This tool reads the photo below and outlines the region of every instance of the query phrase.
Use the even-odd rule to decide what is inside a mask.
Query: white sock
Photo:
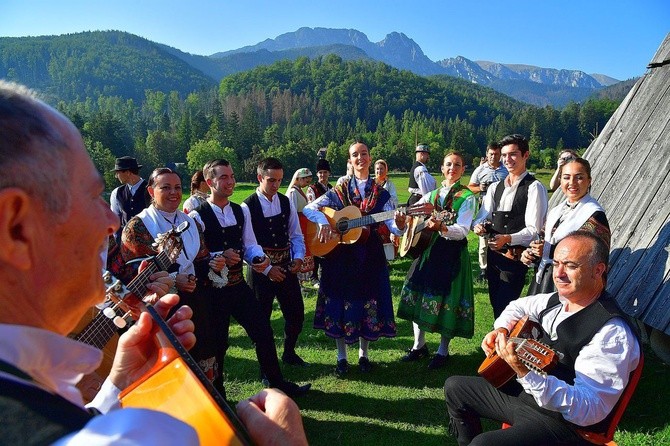
[[[439,354],[443,356],[448,356],[449,352],[448,348],[450,343],[451,338],[446,336],[442,335],[440,345],[438,349],[437,354]]]
[[[363,338],[359,338],[359,358],[362,357],[368,357],[368,353],[369,343],[370,341]]]
[[[414,344],[412,348],[413,350],[417,350],[421,348],[425,345],[426,341],[425,340],[425,331],[421,330],[417,324],[413,322],[414,340]]]
[[[347,350],[345,340],[342,336],[342,338],[336,338],[337,356],[337,360],[339,361],[343,359],[346,360],[347,358]]]

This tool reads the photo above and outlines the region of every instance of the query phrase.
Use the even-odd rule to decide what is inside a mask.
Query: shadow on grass
[[[413,444],[425,446],[440,445],[457,445],[454,439],[445,439],[445,434],[433,434],[418,432],[410,428],[403,429],[365,422],[329,420],[328,421],[313,419],[307,417],[303,419],[306,432],[312,433],[307,437],[310,444],[330,445],[334,444],[341,445],[361,445],[370,444],[379,445],[383,444],[396,445],[409,445]]]

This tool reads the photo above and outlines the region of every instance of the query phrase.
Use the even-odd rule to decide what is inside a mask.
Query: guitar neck
[[[118,329],[113,320],[108,317],[101,311],[94,317],[74,339],[102,350],[115,334]]]
[[[101,310],[84,328],[74,339],[93,346],[102,350],[117,332],[118,328],[115,324],[113,318],[108,317]],[[172,263],[168,255],[164,252],[160,252],[147,267],[130,282],[127,287],[134,295],[141,299],[146,294],[148,282],[150,284],[150,276],[156,272],[166,270]]]
[[[404,211],[407,209],[405,207],[401,207],[396,209],[379,213],[367,215],[354,219],[348,220],[347,224],[347,228],[350,229],[369,225],[387,220],[393,217],[396,211]]]
[[[160,271],[164,271],[168,269],[172,263],[167,254],[163,251],[153,258],[151,263],[132,280],[126,287],[137,297],[141,299],[147,293],[147,286],[151,281],[150,276],[156,272]]]

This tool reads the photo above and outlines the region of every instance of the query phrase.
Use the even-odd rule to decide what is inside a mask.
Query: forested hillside
[[[217,82],[178,58],[163,50],[160,45],[125,32],[110,31],[106,32],[87,32],[67,35],[20,38],[0,37],[0,77],[21,82],[39,90],[49,97],[60,100],[84,100],[102,95],[111,96],[115,95],[141,101],[146,89],[168,91],[174,90],[184,94],[214,86]]]
[[[527,106],[492,90],[452,78],[436,79],[426,78],[379,63],[343,60],[336,55],[315,58],[301,58],[293,62],[283,61],[224,78],[218,88],[184,94],[174,89],[170,92],[146,90],[142,101],[102,95],[81,101],[61,101],[57,104],[82,130],[96,163],[103,172],[109,170],[115,156],[132,154],[148,167],[174,162],[187,164],[190,172],[215,155],[231,158],[239,178],[254,178],[255,164],[263,156],[277,156],[286,162],[287,177],[298,167],[314,165],[318,148],[328,147],[328,157],[337,173],[344,172],[347,143],[354,137],[363,137],[372,149],[373,156],[386,158],[393,170],[406,170],[411,166],[415,141],[430,143],[435,153],[431,168],[437,170],[442,152],[453,149],[465,152],[468,158],[480,156],[488,142],[513,132],[525,134],[531,139],[534,165],[542,167],[554,165],[556,151],[563,147],[586,148],[595,130],[603,127],[618,103],[606,99],[588,101],[582,105],[573,103],[560,110]],[[115,183],[107,173],[110,187]]]
[[[33,38],[0,38],[0,77],[16,80],[42,92],[47,100],[68,114],[80,128],[99,169],[106,173],[110,188],[116,182],[109,172],[116,156],[133,155],[148,169],[169,163],[186,163],[188,174],[214,155],[231,158],[239,178],[254,178],[255,164],[261,156],[274,155],[285,161],[288,178],[295,168],[314,165],[318,148],[326,147],[336,173],[344,172],[347,143],[357,136],[367,141],[375,157],[384,157],[393,170],[407,170],[411,165],[416,141],[430,143],[435,153],[430,169],[437,170],[441,154],[448,150],[461,150],[470,159],[481,156],[487,143],[514,131],[530,137],[534,166],[554,166],[556,151],[563,147],[585,149],[619,103],[603,97],[580,104],[571,103],[560,109],[528,106],[489,88],[449,76],[425,77],[348,54],[343,58],[334,54],[285,60],[228,76],[218,84],[209,77],[223,71],[243,67],[247,54],[234,54],[220,60],[190,55],[127,33],[111,31]],[[318,49],[328,54],[329,47]]]

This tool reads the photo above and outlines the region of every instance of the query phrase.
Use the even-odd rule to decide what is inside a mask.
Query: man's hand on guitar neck
[[[503,334],[505,341],[509,335],[509,331],[505,328],[501,327],[494,330],[488,333],[483,339],[481,345],[482,350],[483,350],[488,358],[495,350],[496,344],[496,340],[499,334]]]
[[[394,216],[395,222],[396,225],[399,230],[404,231],[406,227],[407,218],[407,214],[401,210],[400,209],[395,212]]]
[[[120,338],[109,378],[116,387],[122,390],[140,378],[152,367],[156,360],[158,349],[154,341],[153,328],[153,320],[148,313],[142,312],[134,325],[129,328]],[[195,344],[194,325],[191,319],[193,312],[189,306],[181,306],[170,318],[167,323],[184,347],[188,350]],[[161,317],[166,317],[171,308],[178,304],[180,298],[175,294],[166,294],[157,301],[154,307]]]

